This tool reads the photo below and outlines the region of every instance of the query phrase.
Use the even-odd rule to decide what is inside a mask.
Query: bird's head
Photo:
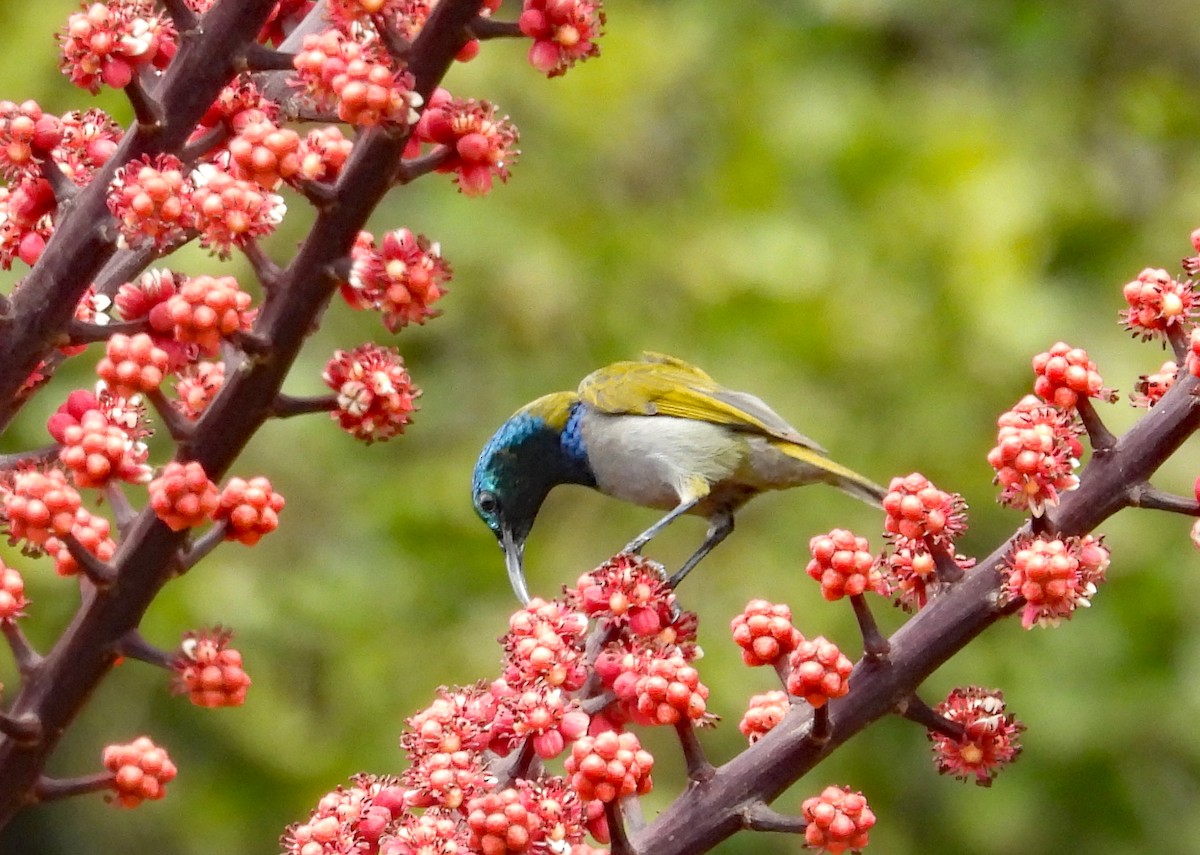
[[[519,410],[500,427],[484,447],[474,470],[472,496],[476,512],[491,530],[504,550],[507,572],[515,594],[524,605],[529,599],[523,568],[524,545],[538,512],[550,490],[561,483],[594,484],[577,430],[578,396],[572,392],[558,392],[538,399]]]

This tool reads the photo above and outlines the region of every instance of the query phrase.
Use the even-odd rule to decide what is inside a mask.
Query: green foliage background
[[[1166,357],[1119,330],[1120,286],[1146,265],[1176,270],[1200,217],[1200,41],[1195,4],[1183,0],[1070,2],[910,0],[818,0],[804,3],[613,0],[601,58],[549,83],[529,69],[520,43],[492,43],[447,81],[455,93],[495,100],[521,127],[523,153],[510,183],[483,200],[462,198],[443,175],[395,192],[372,222],[376,231],[406,225],[440,241],[457,274],[440,319],[396,338],[425,396],[409,436],[363,449],[319,415],[268,425],[235,468],[236,475],[268,474],[288,500],[281,531],[253,550],[227,545],[165,592],[144,621],[145,636],[170,648],[189,627],[232,625],[254,681],[246,708],[208,713],[170,695],[162,675],[136,663],[121,666],[98,692],[50,765],[56,776],[93,772],[104,743],[150,733],[182,768],[165,801],[123,813],[92,797],[30,809],[0,835],[4,855],[147,852],[191,855],[271,853],[282,827],[305,816],[319,795],[357,771],[400,772],[397,738],[405,717],[428,702],[437,686],[494,676],[511,600],[496,547],[469,507],[468,483],[476,452],[498,423],[527,398],[573,384],[595,366],[651,348],[694,360],[729,385],[755,391],[844,462],[880,480],[917,470],[966,496],[974,511],[963,549],[985,555],[1020,519],[996,506],[986,460],[996,417],[1030,387],[1029,356],[1060,339],[1088,348],[1107,381],[1124,392]],[[923,694],[934,702],[959,683],[999,686],[1028,727],[1025,756],[988,791],[936,776],[921,731],[896,719],[877,724],[777,803],[785,812],[831,781],[864,790],[880,818],[871,850],[892,853],[1200,852],[1200,743],[1193,722],[1200,707],[1200,587],[1186,519],[1128,511],[1105,526],[1115,563],[1094,608],[1056,631],[1022,632],[1014,621],[992,629],[930,680]],[[819,489],[759,499],[740,516],[738,533],[690,579],[682,598],[701,613],[702,673],[723,722],[703,740],[718,763],[741,748],[736,726],[749,694],[771,688],[771,675],[741,668],[726,623],[753,595],[792,603],[801,630],[857,647],[849,609],[823,603],[802,570],[809,536],[839,524],[878,537],[878,517],[851,500]],[[585,491],[567,488],[552,495],[527,552],[533,590],[547,595],[603,559],[654,517]],[[58,76],[53,38],[73,2],[0,5],[2,97],[38,99],[54,113],[94,103]],[[295,372],[290,392],[318,392],[321,366],[333,348],[389,338],[376,319],[335,306]],[[76,607],[76,590],[48,569],[8,552],[33,589],[27,633],[46,645]],[[45,443],[44,418],[72,387],[91,383],[86,365],[45,391],[3,441],[5,451]],[[650,815],[682,786],[671,740],[652,737],[660,765]],[[654,546],[655,556],[676,563],[701,536],[702,524],[684,521]],[[799,841],[744,834],[719,849],[733,854],[799,851]],[[1160,474],[1159,485],[1188,493],[1199,462],[1188,448]],[[285,261],[309,219],[301,202],[269,250]],[[1103,413],[1120,430],[1139,416],[1124,402]],[[194,252],[176,264],[189,272],[218,266]],[[99,100],[126,120],[119,97]]]

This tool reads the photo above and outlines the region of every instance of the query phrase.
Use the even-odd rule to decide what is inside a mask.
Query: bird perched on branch
[[[636,553],[682,513],[704,516],[710,522],[706,538],[669,581],[675,585],[733,530],[733,513],[758,493],[819,483],[831,484],[864,501],[880,505],[885,489],[827,458],[824,449],[794,429],[758,397],[722,387],[702,370],[671,356],[648,353],[639,361],[616,362],[585,377],[576,391],[547,394],[521,408],[500,427],[482,450],[473,477],[473,506],[503,547],[511,586],[523,604],[530,600],[523,571],[524,544],[548,491],[560,484],[580,484],[634,504],[670,511],[624,549]]]

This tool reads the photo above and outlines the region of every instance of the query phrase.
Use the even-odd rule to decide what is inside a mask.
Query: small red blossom
[[[226,123],[231,129],[238,130],[253,121],[265,120],[273,123],[279,121],[281,112],[278,104],[264,95],[252,77],[246,74],[240,74],[224,87],[199,121],[200,132]]]
[[[1200,377],[1200,327],[1192,330],[1189,336],[1188,347],[1188,351],[1186,357],[1186,365],[1190,373],[1194,376]]]
[[[250,331],[256,312],[251,307],[251,296],[241,289],[235,277],[200,275],[176,283],[176,290],[172,295],[152,308],[148,315],[151,325],[157,332],[171,335],[176,342],[196,344],[202,354],[212,357],[218,355],[221,342],[235,333]]]
[[[94,514],[83,508],[76,510],[70,534],[89,552],[102,562],[109,562],[116,553],[116,544],[110,535],[111,531],[111,523],[104,517]],[[57,575],[67,577],[78,574],[81,569],[76,559],[60,536],[52,536],[46,539],[44,547],[47,554],[54,558]]]
[[[337,408],[331,415],[351,435],[366,442],[383,441],[403,433],[416,409],[415,399],[420,395],[420,390],[414,386],[398,350],[368,343],[349,351],[336,351],[322,375],[324,381],[337,394]]]
[[[170,20],[154,9],[154,4],[148,0],[125,0],[124,2],[94,3],[71,15],[64,30],[58,35],[62,44],[61,69],[74,84],[96,94],[102,84],[114,88],[124,88],[143,68],[162,69],[169,63],[177,48],[177,36]]]
[[[823,706],[828,700],[844,696],[849,690],[848,680],[854,665],[836,645],[821,636],[802,642],[789,657],[789,673],[786,687],[791,695],[803,698],[815,708]]]
[[[878,558],[870,552],[867,540],[843,529],[833,529],[827,534],[814,537],[810,540],[810,550],[814,556],[805,569],[809,576],[820,583],[823,597],[830,602],[846,596],[860,595],[868,590],[887,595],[886,584],[880,570]]]
[[[459,820],[460,813],[432,807],[421,814],[405,813],[400,818],[398,827],[393,834],[383,839],[380,844],[379,855],[460,855],[469,851],[468,831]]]
[[[46,179],[36,177],[22,179],[17,185],[0,187],[0,266],[8,270],[16,258],[31,266],[35,264],[54,231],[55,225],[54,216],[57,206],[53,191]]]
[[[494,789],[495,780],[488,769],[483,756],[480,752],[464,750],[449,752],[434,752],[417,756],[402,777],[405,787],[404,799],[407,806],[426,808],[435,806],[458,808],[471,798]]]
[[[132,336],[118,333],[110,337],[106,344],[106,355],[97,363],[96,372],[101,381],[116,394],[128,397],[157,389],[161,384],[169,368],[170,358],[168,352],[156,344],[153,338],[147,333],[138,333]]]
[[[107,206],[117,221],[122,246],[136,247],[151,244],[157,249],[164,250],[182,242],[194,224],[194,186],[183,170],[183,163],[174,155],[165,153],[151,157],[147,155],[126,164],[118,170],[109,189]]]
[[[944,701],[936,707],[936,712],[963,728],[962,738],[955,739],[941,732],[929,731],[936,766],[940,774],[952,774],[955,778],[965,781],[973,777],[977,786],[990,786],[998,772],[1014,760],[1021,751],[1019,736],[1026,726],[1007,713],[1002,692],[974,686],[954,689]]]
[[[0,561],[0,622],[10,622],[24,615],[24,610],[29,602],[24,593],[24,581],[20,572]]]
[[[234,247],[240,247],[271,234],[282,221],[286,208],[282,197],[263,189],[255,182],[237,178],[211,163],[205,163],[193,170],[192,179],[195,186],[192,198],[195,215],[195,225],[200,233],[199,243],[221,258],[229,257]]]
[[[165,795],[165,785],[175,778],[177,770],[164,749],[154,744],[148,737],[142,736],[127,744],[113,744],[106,747],[102,755],[102,764],[113,774],[112,787],[116,794],[114,800],[119,806],[129,808],[135,807],[145,800],[159,800]]]
[[[19,104],[6,100],[0,100],[0,176],[8,183],[18,182],[23,179],[39,177],[40,165],[48,154],[61,143],[62,137],[61,123],[57,117],[44,113],[37,101],[29,100]]]
[[[485,687],[478,685],[463,689],[439,689],[439,694],[430,706],[408,718],[406,722],[408,728],[401,738],[401,745],[410,756],[441,752],[446,753],[463,750],[482,751],[489,748],[492,725],[499,710],[499,700]]]
[[[528,605],[514,613],[510,619],[509,632],[501,640],[505,650],[504,676],[507,683],[515,689],[523,688],[538,680],[550,686],[573,690],[581,687],[587,675],[583,660],[587,617],[556,601],[547,602],[535,597]]]
[[[917,472],[904,477],[892,479],[883,502],[885,514],[885,530],[894,540],[898,538],[917,544],[935,544],[949,548],[966,529],[966,505],[961,494],[948,493],[937,488],[924,476]]]
[[[129,321],[147,318],[152,310],[175,294],[181,281],[186,278],[167,269],[153,269],[145,272],[136,279],[120,285],[114,299],[114,303],[122,318]]]
[[[810,848],[833,855],[839,855],[847,850],[857,851],[867,847],[869,831],[875,824],[876,818],[861,793],[851,791],[849,787],[829,786],[818,796],[807,799],[802,803],[801,814],[808,823],[805,832],[806,845]]]
[[[123,130],[112,117],[99,108],[92,108],[85,111],[70,111],[62,115],[60,125],[62,134],[60,143],[52,152],[52,158],[77,187],[88,183],[96,171],[105,165],[117,149]]]
[[[1178,365],[1173,361],[1165,361],[1156,373],[1140,375],[1134,386],[1134,391],[1130,394],[1131,404],[1136,407],[1149,408],[1157,404],[1171,387],[1178,375]]]
[[[632,697],[621,700],[631,700],[635,718],[639,723],[651,725],[673,725],[686,719],[699,723],[709,723],[712,717],[706,715],[709,690],[699,679],[699,673],[680,652],[676,651],[643,657],[641,667],[631,688]]]
[[[298,167],[296,174],[292,178],[293,183],[300,179],[328,183],[335,181],[339,177],[353,146],[353,141],[345,137],[338,126],[331,125],[311,130],[300,143],[297,153]]]
[[[191,702],[199,707],[212,708],[238,706],[243,704],[251,682],[243,667],[241,652],[228,646],[233,634],[218,627],[210,631],[192,632],[185,634],[174,664],[177,675],[176,691],[187,694]]]
[[[442,173],[455,173],[460,191],[469,196],[485,195],[492,189],[494,177],[506,182],[510,174],[508,168],[520,152],[515,148],[518,140],[517,130],[507,118],[496,119],[494,106],[486,101],[453,98],[445,89],[438,89],[431,98],[429,106],[422,115],[410,144],[429,143],[444,147],[445,158],[436,170]],[[409,149],[406,154],[413,157],[417,151]]]
[[[1109,563],[1109,553],[1100,540],[1089,535],[1081,538],[1053,539],[1043,537],[1026,539],[1018,542],[1008,560],[1008,571],[1004,591],[1009,600],[1023,598],[1025,602],[1022,612],[1022,627],[1028,630],[1034,626],[1055,626],[1063,619],[1068,619],[1076,608],[1090,606],[1098,584],[1105,580],[1105,572]]]
[[[256,116],[254,120],[241,124],[236,135],[225,144],[229,155],[231,171],[235,177],[253,182],[265,190],[275,190],[281,183],[292,180],[299,172],[301,165],[301,140],[299,134],[291,128],[281,127],[265,116]]]
[[[59,460],[71,473],[76,486],[80,488],[101,488],[114,479],[133,483],[147,483],[151,476],[151,469],[147,462],[149,452],[147,446],[122,426],[112,422],[96,405],[97,409],[90,409],[79,417],[78,423],[65,426],[61,431]]]
[[[466,821],[470,830],[472,850],[487,855],[549,851],[565,851],[568,846],[580,842],[583,836],[582,807],[579,798],[566,787],[561,779],[550,778],[537,783],[518,779],[515,786],[482,795],[471,800],[466,807]]]
[[[998,418],[997,444],[988,454],[988,462],[996,471],[995,482],[1004,487],[998,500],[1003,504],[1019,509],[1027,509],[1036,516],[1041,516],[1044,507],[1057,505],[1060,493],[1078,488],[1079,480],[1073,470],[1078,467],[1082,448],[1078,438],[1081,430],[1072,418],[1055,407],[1044,404],[1035,397],[1027,396]]]
[[[181,462],[173,460],[164,467],[159,477],[149,483],[151,505],[157,517],[174,531],[180,531],[211,520],[219,507],[219,495],[215,484],[211,481],[198,461]]]
[[[731,623],[731,631],[735,642],[742,650],[743,663],[752,667],[773,664],[790,654],[803,640],[802,634],[794,627],[790,608],[782,603],[777,605],[761,599],[752,599],[742,613],[734,617]]]
[[[523,33],[534,40],[530,48],[528,58],[532,66],[549,77],[562,75],[577,62],[599,55],[600,49],[595,41],[602,33],[605,17],[600,3],[593,0],[525,0],[518,24]]]
[[[516,697],[511,705],[514,735],[519,739],[530,738],[536,754],[544,760],[558,756],[569,742],[573,742],[587,731],[590,718],[579,706],[577,701],[570,700],[562,689],[542,685],[529,688]]]
[[[294,824],[287,829],[281,842],[286,855],[346,855],[379,851],[385,831],[404,815],[403,789],[394,777],[362,774],[354,778],[351,786],[338,788],[322,797],[306,822]]]
[[[589,616],[604,620],[614,627],[627,627],[636,636],[655,636],[665,627],[672,623],[676,605],[674,593],[666,582],[664,568],[652,560],[636,554],[619,553],[595,569],[580,576],[574,589],[568,592],[578,607]]]
[[[787,694],[780,690],[772,690],[765,693],[755,695],[750,698],[748,708],[739,724],[739,731],[753,744],[776,726],[788,712],[790,704]]]
[[[322,108],[336,107],[338,118],[350,124],[366,127],[384,123],[402,126],[416,124],[422,99],[414,90],[415,80],[407,71],[394,69],[386,52],[376,43],[368,48],[335,29],[319,34],[305,36],[301,51],[294,58],[297,85]]]
[[[373,238],[367,233],[361,233],[352,251],[353,264],[348,286],[354,293],[345,295],[352,306],[374,308],[382,312],[385,326],[393,333],[411,323],[422,324],[439,313],[431,306],[445,294],[443,286],[451,276],[450,265],[442,258],[439,245],[404,228],[385,233],[380,247],[376,248]]]
[[[575,742],[564,765],[574,788],[582,799],[611,802],[628,795],[649,793],[652,788],[651,775],[654,759],[650,753],[641,748],[640,742],[634,733],[609,730],[593,735],[585,735]]]
[[[173,406],[189,420],[197,420],[216,396],[224,384],[224,364],[220,362],[196,362],[186,366],[177,373],[175,385],[176,399],[172,402]]]
[[[1200,271],[1200,255],[1187,257],[1182,260],[1182,265],[1185,272],[1188,276],[1196,276]],[[1194,229],[1190,236],[1190,241],[1195,252],[1200,253],[1200,229]]]
[[[1122,314],[1123,325],[1136,336],[1146,340],[1156,337],[1165,337],[1168,331],[1189,323],[1196,309],[1192,281],[1181,282],[1171,277],[1164,269],[1146,268],[1140,272],[1137,278],[1124,286],[1123,295],[1129,306]]]
[[[913,611],[924,607],[930,598],[942,588],[942,582],[938,576],[935,559],[931,553],[919,545],[915,546],[903,545],[884,555],[883,566],[886,583],[894,598],[895,603],[906,611]],[[975,565],[975,559],[951,553],[959,569],[965,572]]]
[[[278,528],[278,514],[285,504],[284,497],[275,491],[267,478],[259,476],[248,481],[233,477],[221,492],[218,506],[213,517],[214,521],[224,521],[226,525],[225,540],[236,540],[246,545],[253,546],[265,535]]]
[[[1074,410],[1080,396],[1102,399],[1111,402],[1116,399],[1116,392],[1103,388],[1103,382],[1095,366],[1083,349],[1071,347],[1065,343],[1059,341],[1048,351],[1037,355],[1031,360],[1036,377],[1033,391],[1045,401],[1065,411]]]
[[[82,500],[76,489],[68,483],[64,472],[55,467],[43,471],[35,470],[18,471],[12,475],[10,484],[4,485],[2,499],[3,515],[6,522],[10,543],[26,541],[26,547],[34,550],[46,543],[48,538],[68,534],[75,523],[76,512],[81,508]]]

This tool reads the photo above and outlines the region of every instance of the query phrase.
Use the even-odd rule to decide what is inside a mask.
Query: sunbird
[[[734,513],[751,498],[763,492],[820,483],[831,484],[868,503],[879,505],[886,491],[876,483],[829,459],[817,443],[800,433],[758,397],[722,387],[701,369],[671,356],[646,352],[640,360],[615,362],[586,376],[575,391],[555,392],[536,399],[513,414],[486,443],[473,472],[473,505],[504,549],[507,573],[514,592],[524,605],[530,600],[523,568],[524,546],[537,514],[550,490],[560,484],[582,484],[614,498],[669,512],[625,547],[626,552],[638,552],[676,518],[686,513],[708,518],[706,539],[668,581],[675,586],[734,529]]]

